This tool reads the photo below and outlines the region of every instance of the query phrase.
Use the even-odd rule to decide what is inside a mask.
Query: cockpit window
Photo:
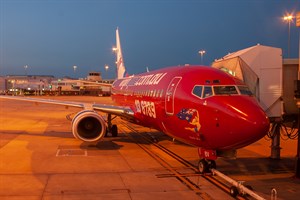
[[[211,86],[195,85],[192,91],[192,94],[200,98],[205,98],[213,96],[221,96],[240,95],[244,95],[253,96],[252,92],[251,92],[247,86],[243,85],[238,85],[240,86],[234,85],[215,85]]]
[[[238,94],[238,91],[237,91],[235,86],[214,86],[214,91],[215,95],[234,95]]]
[[[193,94],[201,98],[202,96],[202,94],[203,86],[195,86],[193,90]]]
[[[252,93],[247,86],[238,86],[238,88],[241,94],[243,95],[247,95],[252,96],[253,94]]]
[[[211,86],[205,86],[204,89],[203,98],[206,98],[213,95],[212,88]]]

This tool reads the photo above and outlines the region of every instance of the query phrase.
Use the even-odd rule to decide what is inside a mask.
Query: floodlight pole
[[[207,52],[205,50],[201,50],[197,52],[200,54],[201,58],[201,65],[203,65],[203,55]]]
[[[27,73],[28,65],[26,65],[24,66],[25,72],[25,76],[27,76]]]
[[[290,58],[290,25],[291,21],[289,19],[288,24],[288,58]]]
[[[291,23],[293,20],[294,16],[291,14],[286,15],[288,16],[284,16],[283,20],[288,22],[288,58],[290,58],[290,29]]]

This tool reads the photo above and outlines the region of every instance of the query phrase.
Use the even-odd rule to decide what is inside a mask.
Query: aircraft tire
[[[118,135],[118,130],[117,125],[113,124],[115,125],[112,125],[111,130],[112,137],[117,137]]]
[[[210,160],[208,166],[209,164],[209,170],[214,169],[216,169],[216,162],[214,160]]]
[[[232,186],[230,189],[230,195],[235,198],[238,194],[239,192],[237,188],[238,187]]]
[[[205,159],[201,159],[198,164],[198,169],[201,174],[202,174],[208,171],[208,164],[206,160]]]

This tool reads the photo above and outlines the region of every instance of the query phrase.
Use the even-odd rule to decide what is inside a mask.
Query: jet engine
[[[106,132],[106,125],[105,121],[101,115],[100,115],[96,112],[92,110],[84,110],[76,114],[72,121],[72,132],[75,138],[79,139],[86,142],[94,142],[98,141],[102,139]]]

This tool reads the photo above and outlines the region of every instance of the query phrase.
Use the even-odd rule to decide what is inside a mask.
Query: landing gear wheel
[[[205,159],[201,159],[198,164],[198,169],[201,174],[202,174],[208,171],[208,164],[206,160]]]
[[[111,130],[112,137],[117,137],[118,135],[118,130],[117,125],[112,125]]]
[[[216,169],[216,162],[214,160],[210,160],[208,163],[208,166],[209,170],[214,169]]]
[[[235,198],[238,194],[239,192],[237,188],[238,187],[232,186],[230,189],[230,195]]]

